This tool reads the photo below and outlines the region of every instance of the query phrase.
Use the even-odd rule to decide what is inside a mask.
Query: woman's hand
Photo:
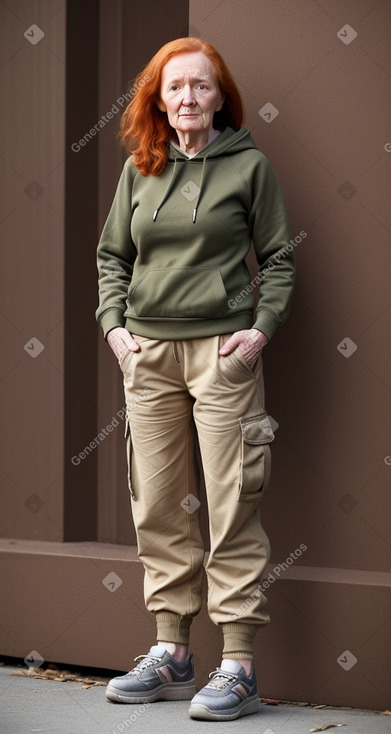
[[[107,341],[119,361],[123,353],[129,349],[134,352],[140,351],[140,346],[133,338],[131,333],[126,329],[122,327],[114,327],[107,335]]]
[[[222,356],[226,356],[238,348],[242,356],[250,367],[252,369],[253,369],[264,347],[269,341],[266,335],[258,329],[253,328],[238,331],[233,334],[221,348],[218,353]]]

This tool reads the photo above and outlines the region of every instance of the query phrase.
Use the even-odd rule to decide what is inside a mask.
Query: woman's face
[[[169,124],[177,131],[184,133],[194,133],[212,130],[214,113],[222,107],[224,101],[213,64],[202,51],[180,54],[170,59],[163,68],[160,94],[159,109],[167,113]]]

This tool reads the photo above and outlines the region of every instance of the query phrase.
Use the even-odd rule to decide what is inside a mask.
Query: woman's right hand
[[[134,339],[131,333],[126,328],[120,327],[116,327],[108,332],[106,339],[119,361],[121,357],[128,349],[134,352],[140,351],[140,346]]]

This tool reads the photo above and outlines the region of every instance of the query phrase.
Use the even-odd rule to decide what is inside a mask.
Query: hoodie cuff
[[[280,325],[280,321],[275,315],[275,314],[268,310],[260,310],[256,315],[256,320],[252,328],[256,328],[265,334],[270,341],[275,332]]]
[[[103,315],[100,321],[100,324],[103,331],[104,338],[106,339],[108,332],[114,328],[119,327],[123,327],[125,322],[123,312],[117,309],[111,309]]]

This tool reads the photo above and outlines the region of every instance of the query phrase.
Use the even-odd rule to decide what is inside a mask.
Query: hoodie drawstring
[[[203,182],[205,170],[205,166],[207,158],[207,156],[203,157],[203,161],[201,177],[200,185],[193,213],[193,215],[192,220],[194,224],[196,222],[197,210],[199,204]]]
[[[163,204],[166,200],[173,186],[176,171],[177,165],[179,159],[175,157],[173,170],[172,173],[169,183],[163,197],[157,207],[153,214],[153,221],[156,221],[157,216],[159,211]]]
[[[153,221],[155,222],[157,218],[159,212],[169,195],[173,187],[175,178],[178,161],[186,162],[184,159],[175,157],[174,161],[174,165],[171,177],[166,190],[160,202],[155,210],[153,214]],[[195,223],[196,221],[197,211],[199,203],[201,197],[201,193],[205,172],[205,168],[207,157],[206,155],[203,159],[200,185],[192,217],[192,222]]]

